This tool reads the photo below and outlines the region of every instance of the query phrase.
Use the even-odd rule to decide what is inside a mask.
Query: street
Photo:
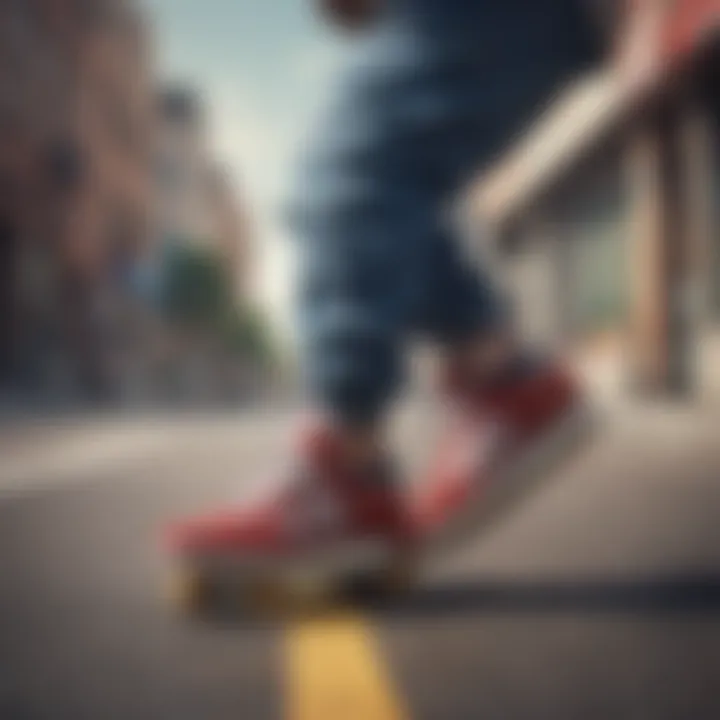
[[[277,450],[291,413],[278,411],[240,417],[122,420],[123,433],[110,423],[93,430],[125,441],[91,443],[85,428],[35,429],[1,441],[0,500],[0,718],[11,720],[159,720],[290,719],[294,720],[487,719],[679,719],[720,717],[720,449],[717,410],[644,410],[612,415],[600,439],[488,534],[428,570],[412,593],[380,607],[336,609],[321,616],[273,621],[247,617],[223,623],[195,623],[175,614],[162,598],[163,562],[156,549],[156,531],[168,517],[260,491],[258,471]],[[406,413],[399,435],[407,457],[418,459],[428,410],[423,405]]]

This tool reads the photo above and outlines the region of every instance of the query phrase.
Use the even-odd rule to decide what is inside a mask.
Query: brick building
[[[0,305],[0,375],[6,385],[20,382],[43,393],[56,386],[66,391],[99,392],[107,388],[113,357],[109,337],[116,334],[108,312],[123,294],[128,272],[150,235],[149,223],[152,117],[148,47],[142,20],[131,0],[10,0],[0,5],[0,134],[0,246],[2,279]]]
[[[164,244],[186,244],[203,247],[217,254],[232,272],[237,284],[236,291],[241,294],[246,261],[248,226],[229,173],[215,161],[209,148],[205,114],[199,97],[187,87],[166,87],[159,95],[157,103],[156,146],[156,229]]]
[[[164,242],[200,242],[206,240],[209,224],[205,187],[209,157],[205,118],[200,99],[193,91],[183,87],[169,87],[161,90],[156,99],[156,155],[155,159],[157,228]]]

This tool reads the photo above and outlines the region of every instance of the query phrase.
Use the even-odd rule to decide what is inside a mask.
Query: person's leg
[[[431,239],[428,234],[429,203],[397,197],[397,193],[387,188],[387,193],[378,186],[374,191],[378,194],[377,203],[324,218],[313,236],[305,240],[299,303],[304,364],[312,402],[338,425],[366,437],[373,435],[372,428],[380,426],[388,404],[403,380],[403,346],[413,328],[418,306],[423,299],[432,256]]]
[[[461,528],[477,530],[522,494],[513,495],[511,491],[542,477],[558,460],[578,446],[591,427],[580,390],[570,372],[561,363],[534,355],[522,345],[522,338],[516,337],[511,309],[485,268],[474,264],[450,229],[434,236],[422,309],[417,328],[436,342],[440,350],[440,394],[446,403],[438,446],[412,505],[414,530],[425,542],[442,544]]]
[[[308,217],[301,238],[304,250],[300,304],[304,353],[312,403],[322,416],[304,431],[283,477],[279,478],[280,495],[273,494],[249,515],[241,510],[190,518],[172,527],[168,547],[178,557],[210,557],[229,554],[254,568],[267,566],[278,573],[278,560],[286,559],[289,573],[298,573],[293,561],[298,557],[316,565],[314,572],[360,576],[390,567],[416,544],[415,529],[406,499],[384,446],[383,417],[402,377],[402,345],[411,329],[418,299],[422,297],[430,252],[427,232],[429,203],[416,199],[409,203],[379,177],[371,178],[372,202],[360,203],[355,195],[348,204],[334,200]]]
[[[426,289],[422,311],[418,324],[419,329],[438,345],[444,366],[472,368],[476,374],[489,373],[502,364],[514,351],[514,336],[512,330],[512,314],[509,300],[505,297],[487,270],[471,258],[451,227],[445,225],[434,234],[431,245],[431,253],[425,285]]]

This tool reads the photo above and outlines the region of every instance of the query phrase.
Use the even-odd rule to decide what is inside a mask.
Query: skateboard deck
[[[315,609],[343,602],[361,602],[382,600],[409,591],[414,585],[418,568],[417,557],[405,555],[385,566],[361,572],[326,574],[311,573],[286,575],[267,571],[245,574],[228,572],[214,573],[188,562],[177,561],[171,569],[168,592],[170,603],[185,615],[198,617],[231,614],[246,611],[254,614],[281,613]]]

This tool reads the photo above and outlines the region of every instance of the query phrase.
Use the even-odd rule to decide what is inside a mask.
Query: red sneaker
[[[445,393],[449,402],[449,427],[427,481],[421,488],[413,504],[415,521],[420,531],[430,541],[455,537],[458,530],[475,531],[492,519],[526,488],[576,447],[589,430],[591,414],[584,396],[569,372],[557,363],[521,362],[496,382],[480,386],[467,377],[455,376],[445,380]]]
[[[254,507],[229,509],[216,513],[183,520],[171,526],[167,533],[167,548],[172,556],[199,569],[220,569],[234,574],[276,572],[280,574],[311,570],[314,576],[327,573],[352,574],[381,569],[392,560],[398,549],[410,540],[410,530],[405,508],[388,463],[379,463],[377,468],[360,471],[350,466],[335,435],[327,427],[311,429],[301,439],[297,466],[279,493]]]

